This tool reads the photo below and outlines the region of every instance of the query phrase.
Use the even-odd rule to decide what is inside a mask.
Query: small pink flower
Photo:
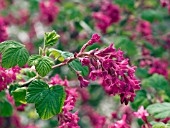
[[[81,58],[80,61],[82,64],[82,66],[88,66],[90,64],[90,60],[87,58]]]
[[[79,74],[78,79],[80,82],[80,87],[87,87],[89,83],[90,82],[86,80],[80,75]]]
[[[161,4],[161,5],[163,8],[167,6],[169,3],[169,1],[167,0],[160,0]]]
[[[145,110],[143,106],[141,106],[138,110],[137,112],[134,112],[134,116],[136,116],[138,118],[143,118],[141,119],[146,118],[146,116],[149,116],[148,112]]]
[[[95,44],[94,43],[99,41],[100,40],[100,36],[97,34],[93,34],[91,40],[88,42],[88,46],[89,45]]]
[[[121,120],[119,120],[107,128],[130,128],[130,127],[126,122],[126,114],[123,115]]]

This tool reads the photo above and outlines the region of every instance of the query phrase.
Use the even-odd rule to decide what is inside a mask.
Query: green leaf
[[[87,76],[89,72],[88,67],[86,66],[82,66],[81,62],[77,59],[74,60],[69,63],[69,66],[72,66],[75,70],[80,71],[81,71],[81,72],[83,76]],[[55,58],[59,57],[58,60],[60,61],[64,61],[65,59],[69,57],[73,57],[74,55],[74,54],[69,52],[57,50],[55,49],[51,49],[51,55],[52,53],[54,57],[55,55]],[[60,57],[58,56],[62,56]]]
[[[4,90],[2,91],[0,91],[0,98],[4,98],[5,96],[6,95]]]
[[[74,60],[69,63],[69,66],[72,66],[75,70],[80,71],[82,72],[80,73],[84,76],[87,76],[89,72],[89,70],[87,66],[82,66],[81,62],[77,59]],[[69,57],[73,57],[75,55],[73,53],[67,52],[65,52],[65,51],[61,53],[61,56],[65,58],[65,59]]]
[[[52,32],[46,32],[44,38],[45,43],[45,47],[49,46],[53,46],[55,43],[56,45],[56,43],[58,40],[60,36],[53,30]]]
[[[162,15],[157,11],[150,9],[146,9],[148,10],[144,10],[141,14],[141,18],[150,22],[154,22],[156,20],[161,21],[162,19]]]
[[[87,66],[82,66],[81,62],[77,59],[76,59],[68,64],[78,71],[82,71],[81,72],[83,76],[87,76],[89,72],[89,70]]]
[[[135,73],[137,77],[142,78],[146,78],[150,76],[150,73],[149,75],[147,69],[138,67],[139,68],[137,68]]]
[[[125,7],[131,11],[135,10],[134,9],[135,2],[134,1],[134,0],[114,0],[115,4],[119,4],[121,7]]]
[[[136,111],[137,111],[140,106],[142,106],[147,107],[150,103],[148,99],[147,98],[147,94],[145,90],[140,90],[136,92],[136,96],[134,100],[135,101],[130,103],[132,108]]]
[[[25,104],[27,103],[25,98],[26,96],[26,89],[24,86],[23,88],[19,88],[12,92],[12,94],[14,98],[15,102],[19,102]]]
[[[157,90],[161,90],[165,89],[166,90],[168,86],[168,82],[167,81],[164,77],[164,76],[157,74],[156,74],[152,75],[152,76],[148,78],[143,80],[142,82],[142,86],[147,87],[152,87],[156,89]]]
[[[41,57],[40,55],[32,55],[29,57],[28,64],[29,66],[36,65],[37,65],[38,61]]]
[[[37,112],[41,118],[42,119],[48,119],[52,117],[57,114],[58,114],[62,111],[62,107],[64,104],[65,96],[65,92],[62,86],[57,85],[49,88],[48,84],[40,80],[36,80],[32,82],[28,87],[26,98],[27,102],[30,103],[35,103],[35,105]]]
[[[17,42],[13,41],[9,40],[11,41],[6,41],[0,44],[0,53],[2,53],[2,67],[6,68],[10,68],[15,66],[17,65],[21,67],[25,65],[27,63],[29,56],[29,54],[27,50],[24,46],[24,45],[21,44]]]
[[[12,92],[16,90],[18,88],[19,84],[10,84],[8,90],[10,95],[12,96]]]
[[[133,56],[137,54],[137,49],[135,43],[131,41],[126,37],[122,36],[123,37],[119,37],[115,39],[115,47],[118,49],[119,48],[124,51],[125,51],[125,53],[129,56]]]
[[[51,58],[44,56],[46,57],[43,57],[39,59],[38,58],[38,62],[35,66],[35,68],[39,75],[43,77],[45,76],[51,71],[52,67],[52,66],[54,63],[51,59]]]
[[[5,99],[1,100],[0,101],[0,116],[7,117],[11,116],[13,112],[13,108],[11,104]]]
[[[63,53],[61,52],[63,51],[59,50],[53,48],[49,48],[51,49],[48,49],[50,53],[50,56],[53,55],[55,59],[59,60],[59,61],[63,62],[65,59],[61,54]]]
[[[154,123],[153,128],[168,128],[165,126],[167,125],[161,122],[160,122],[155,124]]]
[[[44,77],[45,76],[51,71],[52,67],[52,66],[54,63],[52,59],[50,57],[37,55],[33,55],[29,58],[28,62],[29,66],[33,66],[34,65],[36,70],[40,76]]]
[[[29,69],[31,68],[25,68],[19,71],[23,74],[24,74],[29,78],[35,77],[36,75],[37,74],[33,71]]]
[[[150,114],[154,116],[156,118],[164,119],[165,118],[170,117],[170,103],[165,102],[163,103],[156,103],[148,106],[146,109],[149,113]]]
[[[8,40],[6,41],[5,41],[1,43],[0,44],[0,52],[2,53],[8,49],[8,48],[12,47],[16,47],[25,46],[20,43],[12,40]]]

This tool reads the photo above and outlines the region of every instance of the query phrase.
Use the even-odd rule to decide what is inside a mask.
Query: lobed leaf
[[[26,99],[28,103],[35,103],[35,105],[37,112],[39,115],[41,119],[48,119],[54,116],[55,115],[60,113],[64,104],[65,96],[65,92],[62,86],[57,85],[49,88],[48,84],[40,80],[34,80],[29,86],[27,92]]]
[[[10,40],[8,41],[2,42],[0,45],[0,53],[2,53],[2,67],[6,68],[10,68],[15,66],[18,65],[20,67],[24,66],[27,62],[29,57],[29,54],[27,50],[24,46],[24,45],[21,44],[17,42]]]
[[[46,32],[44,37],[45,45],[46,46],[53,46],[55,43],[56,45],[56,43],[58,40],[60,36],[53,30],[52,32]]]
[[[52,59],[50,57],[37,55],[33,55],[29,58],[28,63],[31,67],[32,66],[34,65],[36,70],[40,76],[44,77],[45,76],[51,71],[52,67],[52,66],[54,63]]]
[[[163,119],[169,117],[170,117],[170,103],[165,102],[163,103],[156,103],[148,106],[146,109],[149,113],[150,114],[154,116],[155,118],[160,119],[158,118]]]

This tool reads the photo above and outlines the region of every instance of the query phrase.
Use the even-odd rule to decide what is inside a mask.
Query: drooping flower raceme
[[[110,45],[110,46],[104,49],[100,50],[97,49],[82,53],[86,47],[82,47],[81,53],[79,53],[85,56],[85,57],[79,59],[82,63],[82,65],[85,65],[89,67],[89,79],[94,80],[98,78],[102,79],[102,83],[101,83],[104,89],[109,95],[113,95],[113,96],[117,94],[120,95],[121,99],[121,103],[129,104],[128,103],[129,101],[133,102],[135,95],[135,90],[139,90],[140,89],[139,82],[135,77],[135,75],[134,75],[136,67],[132,66],[129,65],[129,59],[125,59],[123,56],[123,52],[120,49],[116,50],[113,46],[115,45],[111,44]],[[78,78],[80,82],[82,87],[86,87],[89,83],[81,77]],[[88,42],[83,46],[87,46]],[[80,54],[76,55],[79,56],[79,55]],[[93,38],[94,34],[92,37]]]

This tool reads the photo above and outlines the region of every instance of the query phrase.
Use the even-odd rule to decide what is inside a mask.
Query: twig
[[[36,76],[30,79],[24,83],[19,86],[22,87],[28,87],[28,86],[31,82],[37,78],[38,78],[38,75],[36,75]]]

